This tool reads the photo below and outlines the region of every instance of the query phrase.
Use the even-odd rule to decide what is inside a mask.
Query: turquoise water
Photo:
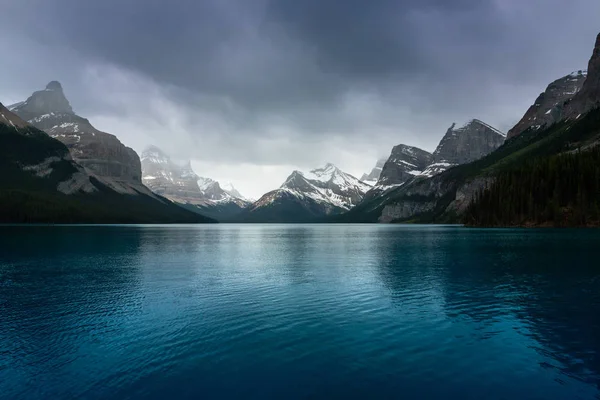
[[[600,399],[600,230],[482,230],[436,226],[327,225],[215,225],[209,226],[160,226],[0,227],[0,398],[21,399],[309,398],[498,399]]]

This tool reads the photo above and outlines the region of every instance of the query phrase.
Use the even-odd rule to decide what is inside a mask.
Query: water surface
[[[332,225],[213,225],[209,226],[78,226],[0,227],[0,398],[14,399],[312,398],[600,399],[600,230],[483,230],[437,226]]]

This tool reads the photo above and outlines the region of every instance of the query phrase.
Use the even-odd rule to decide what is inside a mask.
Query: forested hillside
[[[465,224],[476,226],[600,226],[600,146],[591,150],[538,158],[527,161],[522,166],[500,173],[490,187],[480,193],[467,210],[465,217]]]

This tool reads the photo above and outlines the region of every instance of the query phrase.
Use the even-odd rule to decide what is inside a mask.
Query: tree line
[[[600,226],[600,145],[590,150],[584,151],[578,150],[574,152],[546,157],[534,158],[515,168],[499,173],[493,183],[478,194],[466,211],[464,222],[472,226]]]

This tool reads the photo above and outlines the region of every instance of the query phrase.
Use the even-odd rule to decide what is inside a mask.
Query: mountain
[[[468,163],[479,159],[495,150],[503,144],[506,138],[505,134],[478,119],[474,119],[458,129],[455,123],[450,127],[436,149],[433,154],[435,164],[446,163],[453,165],[458,165]]]
[[[433,155],[427,151],[414,147],[401,144],[393,148],[389,158],[385,163],[377,183],[377,187],[389,187],[403,184],[415,176],[421,174],[424,169],[433,162]]]
[[[134,194],[122,194],[107,186],[72,159],[70,152],[64,144],[29,124],[0,104],[0,222],[23,223],[33,222],[42,223],[135,223],[212,222],[210,220],[188,211],[159,196],[138,191]]]
[[[509,139],[519,135],[528,129],[543,129],[562,119],[564,103],[574,97],[582,88],[587,76],[587,71],[576,71],[549,84],[545,91],[541,93],[532,106],[527,111],[521,120],[508,133]]]
[[[188,209],[222,221],[226,221],[237,215],[250,204],[230,183],[226,190],[221,187],[220,183],[208,178],[199,177],[193,170],[189,162],[182,166],[172,161],[168,155],[156,146],[150,146],[142,154],[143,183],[154,192],[184,206]]]
[[[534,225],[595,225],[600,214],[597,203],[600,172],[596,154],[600,145],[600,38],[599,34],[589,66],[587,78],[584,82],[580,91],[562,105],[563,117],[549,126],[526,130],[508,140],[496,150],[476,161],[454,167],[438,175],[425,179],[416,178],[402,186],[360,204],[349,212],[330,220],[334,222],[370,222],[455,223],[464,222],[477,226]]]
[[[569,101],[565,104],[565,118],[578,118],[589,111],[600,107],[600,33],[596,39],[592,56],[588,64],[588,70],[587,77],[580,91]]]
[[[366,193],[371,187],[353,176],[342,171],[332,164],[328,163],[322,168],[316,169],[306,173],[295,171],[289,176],[279,189],[267,193],[241,213],[237,220],[241,222],[312,222],[327,216],[341,213],[349,210],[361,201]]]
[[[84,167],[86,171],[95,177],[104,184],[121,193],[134,194],[148,191],[143,185],[141,179],[141,166],[139,158],[134,150],[123,145],[114,135],[100,131],[94,128],[88,120],[75,114],[69,102],[65,96],[61,85],[57,80],[48,84],[44,90],[36,91],[26,100],[11,106],[11,111],[37,128],[44,131],[49,135],[65,144],[76,162]]]
[[[377,160],[375,167],[371,170],[371,172],[367,174],[367,173],[363,174],[360,180],[370,185],[375,185],[377,182],[381,174],[383,168],[387,160],[388,159],[385,158]]]
[[[380,177],[372,191],[367,197],[372,198],[374,193],[377,194],[390,188],[402,185],[416,177],[424,178],[436,175],[453,166],[471,162],[488,154],[500,146],[505,140],[504,134],[498,130],[479,120],[474,119],[458,129],[453,123],[441,140],[433,154],[418,148],[402,144],[394,147],[389,158],[384,165]]]

